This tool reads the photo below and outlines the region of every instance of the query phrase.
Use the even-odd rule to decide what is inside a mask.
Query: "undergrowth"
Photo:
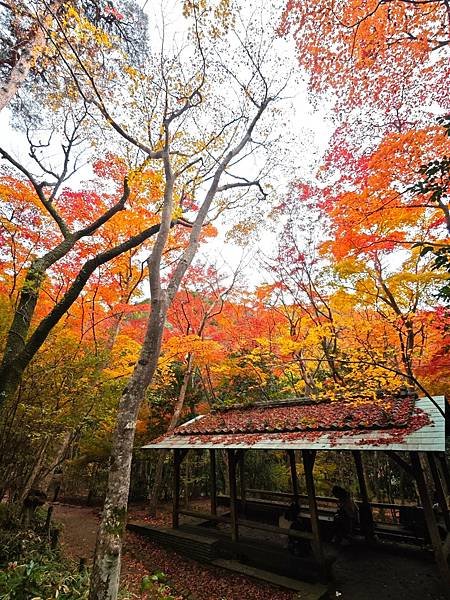
[[[2,504],[0,508],[0,534],[2,542],[0,546],[0,600],[82,600],[88,598],[89,576],[88,571],[79,571],[76,566],[63,557],[58,549],[51,548],[51,540],[56,528],[53,524],[49,530],[45,529],[45,511],[37,511],[34,519],[30,526],[26,528],[21,525],[20,514],[17,506]]]
[[[61,528],[53,523],[50,528],[46,526],[46,511],[41,509],[37,511],[30,526],[25,528],[21,521],[20,509],[13,504],[0,504],[0,600],[88,600],[90,571],[86,568],[80,569],[78,565],[64,557],[59,548],[52,548],[52,542],[55,538],[55,532]],[[132,600],[138,598],[149,600],[178,600],[179,596],[172,596],[170,588],[166,584],[165,575],[160,572],[150,575],[146,575],[142,580],[139,596],[125,589],[121,590],[119,600]]]

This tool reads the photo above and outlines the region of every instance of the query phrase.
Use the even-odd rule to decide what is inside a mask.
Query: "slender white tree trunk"
[[[146,337],[138,363],[126,389],[121,398],[118,410],[117,424],[114,434],[105,505],[98,535],[93,569],[91,579],[90,600],[112,600],[117,598],[119,584],[122,538],[125,530],[135,427],[139,409],[148,385],[156,369],[161,342],[162,325],[157,315],[151,314]]]
[[[168,242],[173,211],[173,193],[176,176],[173,172],[171,163],[169,127],[172,121],[189,109],[197,95],[193,93],[187,101],[184,107],[169,114],[166,110],[163,122],[164,136],[164,148],[162,152],[165,177],[165,189],[160,228],[149,261],[151,304],[148,325],[140,356],[128,385],[122,395],[118,410],[117,423],[113,438],[108,484],[104,509],[97,540],[90,589],[89,600],[116,600],[119,586],[122,540],[125,528],[135,427],[139,408],[156,369],[161,347],[162,337],[167,311],[197,251],[202,229],[216,194],[238,186],[252,185],[252,182],[235,182],[219,187],[220,180],[230,163],[251,141],[254,128],[272,99],[266,95],[260,105],[253,101],[257,109],[241,138],[234,147],[229,147],[218,164],[192,226],[188,244],[178,260],[166,288],[162,288],[161,275],[162,256]]]

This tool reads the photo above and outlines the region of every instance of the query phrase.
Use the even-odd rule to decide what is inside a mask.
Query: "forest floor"
[[[192,600],[292,600],[295,596],[293,592],[282,590],[244,576],[234,574],[198,563],[169,550],[163,549],[138,535],[127,532],[124,550],[121,579],[123,587],[129,591],[129,597],[139,599],[158,597],[140,593],[140,584],[143,577],[161,571],[167,575],[171,592],[177,599],[188,598]],[[431,560],[414,556],[383,554],[375,549],[348,548],[341,550],[333,567],[337,592],[329,596],[341,600],[397,600],[402,597],[411,600],[444,600],[436,568]],[[61,541],[65,554],[75,560],[86,559],[88,563],[92,560],[100,510],[87,507],[59,504],[54,507],[54,518],[64,525]],[[148,519],[144,510],[131,507],[130,516],[133,520],[143,520],[152,525],[166,525],[169,520],[169,511],[161,511],[159,519]]]

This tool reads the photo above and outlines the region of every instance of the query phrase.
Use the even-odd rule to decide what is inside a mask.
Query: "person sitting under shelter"
[[[289,529],[293,531],[304,531],[304,527],[301,521],[300,514],[300,505],[294,500],[286,511],[283,516],[285,522],[289,523]],[[310,554],[310,544],[308,540],[299,538],[299,537],[288,535],[288,551],[295,556],[303,557]]]
[[[332,494],[338,499],[338,509],[334,517],[334,541],[339,544],[344,540],[348,541],[352,534],[355,526],[358,522],[358,509],[349,492],[340,486],[335,485],[332,490]]]

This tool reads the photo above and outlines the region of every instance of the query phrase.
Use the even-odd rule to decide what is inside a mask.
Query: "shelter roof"
[[[177,428],[172,432],[150,442],[143,448],[233,448],[278,449],[351,449],[367,450],[386,449],[394,450],[445,451],[445,421],[438,407],[444,409],[444,397],[435,397],[432,401],[424,398],[416,400],[414,396],[398,397],[391,396],[381,399],[356,398],[349,402],[339,401],[312,402],[298,401],[234,408],[223,411],[216,411],[197,417]]]

